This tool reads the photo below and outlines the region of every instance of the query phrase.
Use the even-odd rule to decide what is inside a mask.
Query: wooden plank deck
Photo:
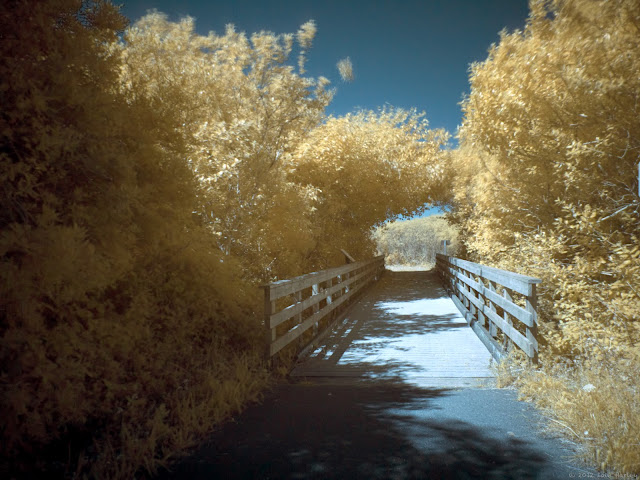
[[[292,377],[314,377],[315,381],[324,378],[349,382],[364,379],[394,380],[420,387],[455,387],[493,385],[495,376],[490,367],[491,355],[468,325],[442,287],[435,270],[419,272],[386,272],[383,277],[348,313],[319,346],[297,365],[291,373]]]

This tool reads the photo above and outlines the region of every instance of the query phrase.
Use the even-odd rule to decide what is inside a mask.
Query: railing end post
[[[265,358],[269,367],[271,364],[271,345],[274,340],[275,342],[276,330],[271,328],[271,317],[275,309],[275,302],[271,298],[271,285],[270,284],[262,286],[264,293],[264,306],[263,319],[265,331]]]
[[[532,322],[532,326],[527,328],[527,336],[531,336],[530,340],[533,346],[533,354],[530,358],[533,365],[538,365],[538,326],[537,311],[538,307],[537,288],[536,282],[530,284],[529,294],[526,298],[526,310],[531,313]]]

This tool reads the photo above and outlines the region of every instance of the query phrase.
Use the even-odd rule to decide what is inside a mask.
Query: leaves
[[[57,458],[31,465],[30,450],[78,438],[85,444],[65,448],[65,463],[77,462],[78,476],[132,478],[141,466],[149,471],[257,395],[267,379],[261,364],[263,332],[257,283],[331,266],[342,247],[362,259],[373,254],[374,246],[368,236],[371,226],[427,203],[442,174],[444,131],[430,131],[421,114],[390,109],[325,119],[324,110],[332,96],[327,78],[304,78],[304,62],[316,30],[312,21],[305,24],[296,35],[261,32],[248,37],[230,27],[222,34],[198,35],[191,17],[175,23],[154,12],[121,33],[125,20],[109,2],[52,1],[3,2],[0,12],[3,33],[0,84],[4,112],[0,120],[0,262],[0,356],[3,411],[1,448],[3,460],[34,471],[53,467]],[[298,71],[289,59],[299,53]]]
[[[436,253],[443,253],[443,248],[440,241],[447,240],[451,242],[447,248],[447,254],[456,256],[459,249],[458,230],[449,224],[443,215],[432,215],[428,217],[391,222],[379,227],[373,231],[372,236],[376,243],[378,252],[385,255],[385,261],[387,265],[420,265],[435,266]]]
[[[459,178],[455,190],[456,216],[466,234],[466,247],[474,256],[509,269],[526,272],[544,278],[542,304],[544,315],[553,318],[560,333],[547,331],[558,354],[594,355],[601,350],[613,352],[609,337],[630,348],[637,340],[635,329],[628,328],[640,320],[636,293],[640,290],[637,262],[640,203],[637,192],[637,169],[640,138],[637,121],[640,61],[640,38],[637,34],[639,3],[635,1],[596,2],[575,0],[552,2],[533,2],[530,17],[524,32],[502,33],[500,43],[493,47],[487,60],[472,67],[470,96],[464,101],[465,119],[460,131],[461,148],[455,153],[452,164]]]

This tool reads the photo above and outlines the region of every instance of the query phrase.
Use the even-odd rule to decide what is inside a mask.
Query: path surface
[[[490,370],[491,355],[470,328],[442,287],[434,271],[422,272],[387,272],[373,290],[352,308],[347,317],[309,358],[293,370],[292,377],[361,377],[371,379],[392,379],[419,387],[432,386],[473,386],[490,384],[495,374]]]
[[[489,355],[439,286],[433,272],[388,272],[349,312],[344,322],[307,361],[296,368],[290,382],[276,386],[260,405],[251,406],[236,419],[222,426],[190,457],[159,477],[165,479],[544,479],[564,479],[595,476],[595,472],[572,460],[572,445],[560,439],[544,435],[541,430],[542,419],[530,405],[517,401],[516,391],[492,388],[492,373],[489,367]]]

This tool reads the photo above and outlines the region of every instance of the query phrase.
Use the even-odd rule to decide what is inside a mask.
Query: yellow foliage
[[[580,455],[604,471],[611,471],[620,474],[637,474],[640,466],[640,451],[637,440],[640,436],[640,408],[638,392],[639,364],[627,361],[603,362],[597,360],[581,363],[578,368],[569,368],[559,364],[544,372],[520,369],[515,382],[523,398],[534,401],[551,418],[550,429],[563,433],[580,446]]]
[[[4,112],[0,122],[0,260],[0,282],[1,474],[18,475],[21,470],[56,475],[55,465],[80,477],[132,478],[141,467],[150,473],[260,393],[268,379],[260,357],[264,349],[259,282],[315,270],[336,261],[330,257],[345,247],[361,259],[373,253],[369,229],[394,214],[407,213],[431,199],[423,184],[438,180],[444,133],[427,131],[426,122],[413,112],[388,111],[325,119],[323,110],[332,97],[326,78],[303,78],[304,61],[317,27],[309,21],[295,35],[263,32],[246,37],[229,26],[224,34],[197,35],[191,18],[175,23],[154,12],[124,31],[126,21],[109,2],[72,0],[4,2],[0,8],[1,31],[0,92]],[[298,48],[298,70],[288,62],[294,48]]]
[[[370,227],[391,215],[420,207],[429,196],[425,183],[436,183],[440,146],[447,140],[444,132],[430,132],[419,114],[397,110],[358,113],[341,118],[324,119],[324,109],[333,96],[326,79],[303,77],[302,61],[297,72],[288,62],[293,49],[293,35],[264,32],[247,37],[228,27],[224,35],[196,35],[192,18],[174,24],[157,12],[143,18],[127,31],[121,53],[125,65],[121,79],[133,99],[144,98],[162,113],[161,118],[173,120],[172,129],[180,133],[188,150],[188,159],[200,182],[198,213],[202,221],[212,229],[224,254],[242,258],[247,277],[262,281],[301,274],[335,263],[340,249],[349,246],[357,257],[365,258],[374,252],[366,234]],[[296,36],[302,57],[309,50],[316,28],[312,20],[301,27]]]
[[[441,244],[441,240],[450,240],[451,244],[447,248],[447,255],[458,255],[459,245],[458,237],[459,231],[446,220],[443,215],[432,215],[428,217],[405,220],[398,220],[388,223],[373,230],[372,237],[376,243],[378,254],[385,255],[385,261],[387,265],[399,265],[422,266],[426,268],[433,268],[435,264],[436,253],[443,253],[443,248]]]
[[[290,178],[314,192],[313,217],[317,245],[308,257],[308,265],[314,269],[326,267],[328,261],[339,262],[339,248],[347,248],[356,259],[370,258],[375,251],[373,242],[367,234],[370,229],[399,214],[412,213],[432,201],[442,181],[441,175],[443,159],[441,148],[447,141],[447,133],[441,130],[429,130],[423,115],[399,109],[385,109],[378,112],[363,111],[338,118],[331,117],[323,124],[310,132],[305,142],[300,145],[294,155],[295,162],[291,169]]]
[[[353,66],[351,61],[349,57],[340,60],[336,65],[342,80],[346,82],[350,82],[354,80]]]
[[[177,132],[186,146],[186,158],[200,182],[197,210],[201,220],[216,235],[218,247],[227,255],[242,258],[247,277],[263,281],[278,276],[301,273],[303,259],[315,245],[310,216],[313,193],[287,179],[293,153],[308,131],[319,124],[332,93],[326,90],[327,80],[305,78],[287,63],[293,47],[293,35],[262,32],[248,37],[228,26],[224,35],[201,36],[195,33],[193,19],[186,18],[177,23],[168,21],[163,14],[153,13],[144,17],[127,30],[121,52],[124,64],[121,79],[131,101],[144,101],[154,106],[163,122],[170,122],[161,130]],[[316,25],[308,21],[297,34],[301,57],[310,48]],[[289,255],[280,255],[283,243],[289,246]]]
[[[466,245],[471,255],[502,267],[525,271],[544,279],[543,310],[550,331],[543,331],[560,353],[573,354],[611,347],[615,342],[631,348],[638,340],[636,326],[640,317],[640,253],[638,212],[637,151],[640,147],[636,101],[640,85],[640,38],[637,34],[639,4],[634,1],[597,2],[573,1],[533,2],[530,19],[524,32],[502,33],[500,44],[491,48],[488,60],[473,67],[471,77],[472,93],[464,103],[466,116],[460,132],[461,146],[451,161],[459,175],[455,192],[456,216],[466,234]]]
[[[585,0],[531,1],[531,13],[524,31],[502,32],[499,44],[492,46],[487,61],[473,65],[471,72],[471,93],[463,103],[465,118],[460,131],[460,148],[451,155],[451,174],[455,176],[452,220],[460,225],[468,255],[480,262],[542,278],[540,308],[541,357],[546,374],[531,378],[528,391],[542,402],[545,397],[558,413],[570,409],[566,400],[549,394],[567,379],[556,379],[553,364],[566,361],[573,365],[570,376],[584,376],[586,365],[600,366],[602,402],[615,386],[614,373],[604,374],[604,366],[617,365],[622,374],[639,361],[640,327],[640,200],[638,196],[638,167],[640,144],[638,97],[640,90],[640,3],[636,0],[597,1]],[[621,430],[604,434],[610,446],[600,448],[599,463],[621,471],[638,473],[638,456],[617,452],[613,444],[630,444],[638,430]],[[631,376],[620,394],[616,408],[626,409],[627,417],[640,417],[638,406],[629,396],[637,384]],[[599,415],[608,415],[604,403],[588,407]],[[567,425],[586,413],[587,404]]]
[[[126,23],[110,3],[70,1],[3,2],[0,13],[2,35],[0,73],[3,115],[0,121],[0,180],[3,186],[0,211],[0,353],[2,401],[0,456],[2,474],[17,474],[22,467],[44,475],[63,450],[67,468],[91,476],[128,478],[144,464],[152,471],[156,462],[186,445],[172,440],[202,425],[206,429],[258,394],[266,379],[255,353],[260,347],[257,292],[240,278],[240,266],[218,249],[208,229],[192,217],[197,204],[198,181],[185,158],[188,148],[149,101],[128,97],[120,86],[121,59],[114,42]],[[207,408],[216,413],[191,421],[183,405],[191,397],[195,410]],[[251,382],[237,375],[244,370],[251,373]],[[220,385],[205,385],[213,377]]]

